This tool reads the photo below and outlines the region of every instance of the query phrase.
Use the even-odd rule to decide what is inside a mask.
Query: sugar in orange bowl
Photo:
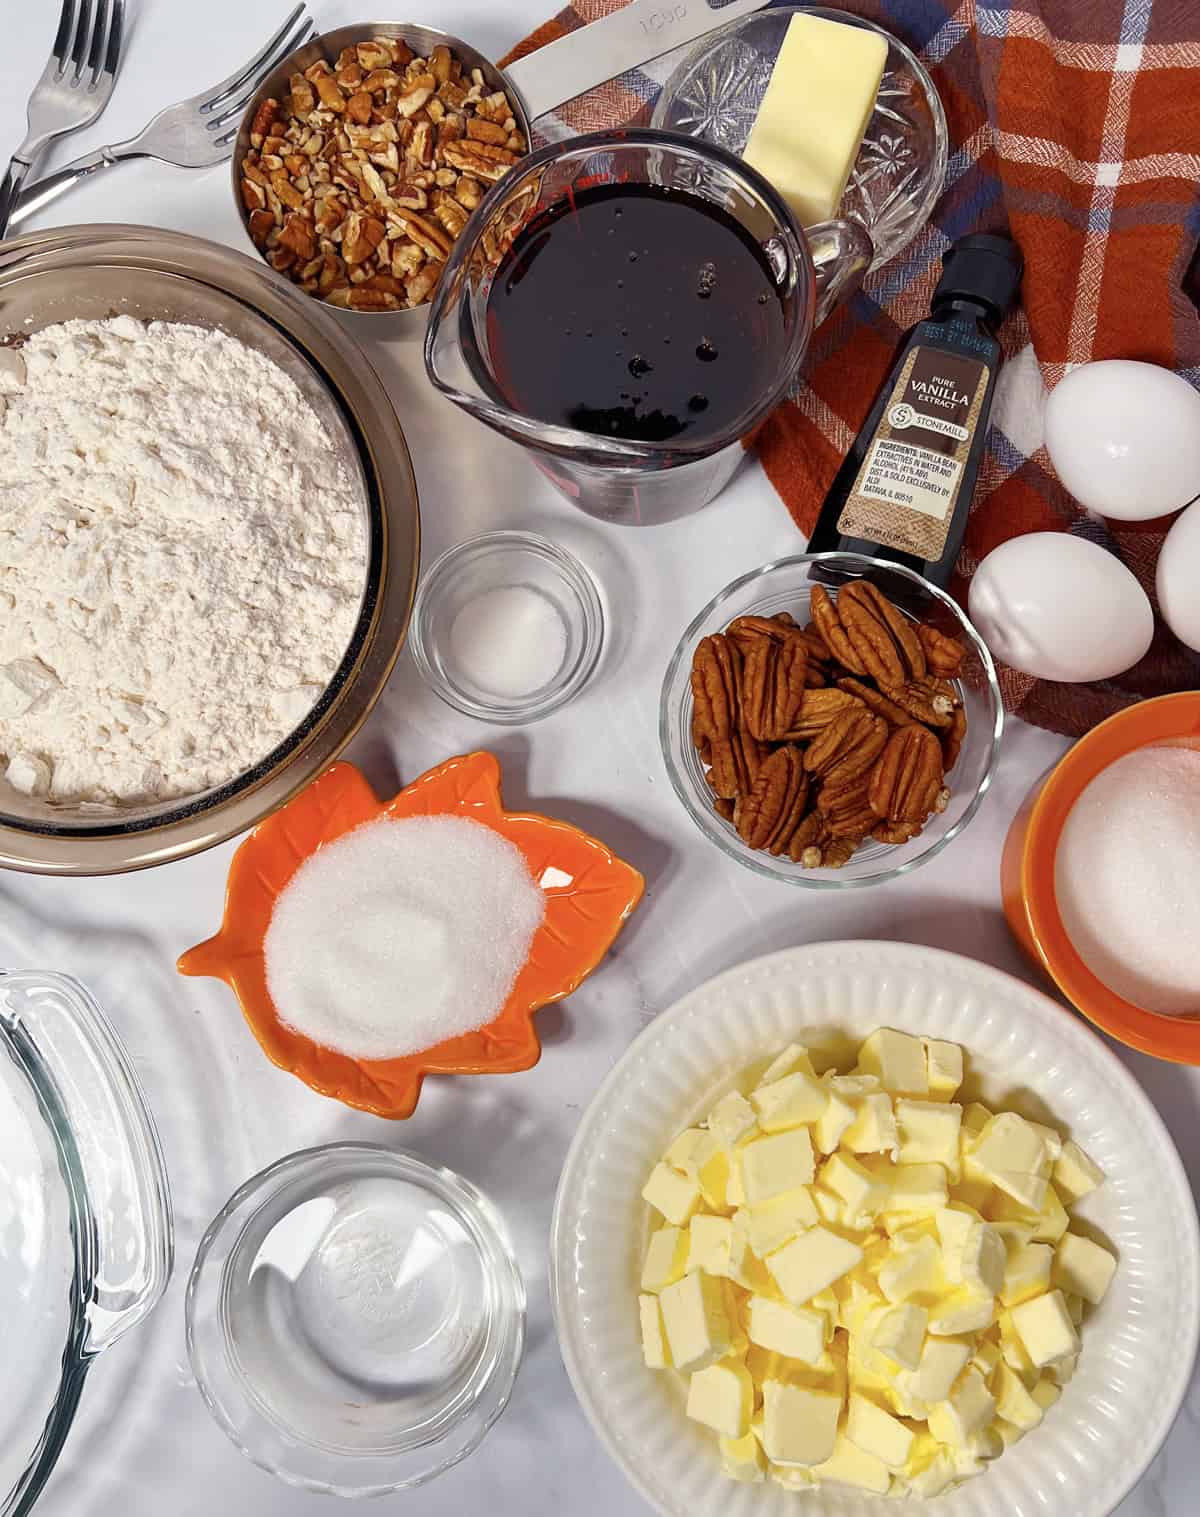
[[[1142,702],[1105,721],[1081,739],[1030,793],[1010,827],[1003,853],[1001,875],[1004,908],[1011,930],[1030,958],[1048,973],[1071,1004],[1103,1030],[1135,1049],[1167,1060],[1200,1065],[1200,946],[1190,945],[1195,959],[1193,1010],[1179,994],[1178,976],[1186,971],[1187,943],[1166,943],[1165,958],[1177,960],[1175,994],[1158,996],[1158,1005],[1175,1005],[1174,1015],[1130,1000],[1134,975],[1104,970],[1097,944],[1084,941],[1080,903],[1058,898],[1064,882],[1058,867],[1072,812],[1092,783],[1132,756],[1155,752],[1190,759],[1193,754],[1200,773],[1200,691],[1188,691]],[[1157,845],[1146,836],[1140,853],[1125,857],[1123,864],[1134,877],[1154,866]],[[1128,913],[1151,912],[1154,901],[1126,881]],[[1149,924],[1170,933],[1169,919]]]
[[[234,990],[251,1029],[269,1058],[317,1091],[383,1117],[411,1116],[425,1075],[516,1072],[534,1066],[542,1052],[531,1018],[538,1007],[569,994],[596,968],[643,894],[643,877],[594,838],[563,822],[502,808],[499,764],[491,754],[477,753],[447,761],[382,803],[355,766],[340,762],[252,833],[231,862],[222,931],[179,958],[180,973],[221,978]],[[367,1004],[370,976],[408,975],[415,1016],[393,1026],[356,1014]],[[493,870],[495,881],[465,880],[453,906],[448,905],[446,871],[457,860],[467,871]],[[458,1005],[433,1008],[439,967],[454,962]],[[323,936],[319,898],[330,888],[344,892],[345,912],[330,911]],[[477,924],[453,921],[458,906],[481,917]],[[379,836],[378,823],[402,822],[391,837]],[[377,898],[365,872],[383,869]],[[416,875],[429,875],[423,897]],[[406,848],[413,877],[404,878]],[[294,962],[311,950],[311,964]]]

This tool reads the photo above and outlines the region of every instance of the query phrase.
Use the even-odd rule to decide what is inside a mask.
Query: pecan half
[[[799,636],[787,635],[780,642],[769,636],[752,637],[745,646],[742,685],[742,717],[751,735],[763,742],[783,741],[791,727],[804,695],[807,648]]]
[[[829,688],[806,690],[802,698],[791,731],[786,735],[789,741],[801,742],[817,737],[835,719],[849,711],[862,708],[862,704],[854,695],[842,690]]]
[[[878,716],[882,717],[889,725],[894,727],[906,725],[915,720],[913,716],[873,686],[867,684],[851,676],[846,676],[837,681],[838,688],[852,694]]]
[[[921,833],[922,824],[907,822],[887,822],[881,821],[871,831],[870,835],[874,840],[891,845],[902,845]]]
[[[816,778],[826,778],[838,765],[849,762],[865,743],[873,742],[877,727],[884,739],[876,745],[870,759],[862,768],[869,768],[882,750],[887,731],[886,723],[871,714],[856,701],[854,706],[839,713],[808,745],[804,754],[805,769]]]
[[[869,791],[870,805],[877,817],[888,821],[922,824],[935,808],[943,778],[941,748],[936,737],[925,726],[914,724],[896,730],[891,735],[871,775]]]
[[[734,819],[739,835],[752,849],[766,849],[776,856],[786,848],[803,815],[807,801],[809,781],[802,764],[799,752],[794,746],[788,745],[775,751],[762,765],[750,791],[736,806]]]
[[[818,584],[813,587],[810,598],[810,612],[817,631],[830,653],[831,657],[852,673],[862,676],[867,674],[868,670],[848,637],[837,610],[825,587]]]
[[[738,715],[741,656],[736,645],[723,634],[703,638],[695,650],[690,678],[694,703],[692,738],[728,739],[733,731]]]
[[[837,604],[837,614],[852,646],[870,675],[882,686],[898,684],[908,678],[924,676],[926,669],[925,653],[913,625],[871,581],[859,580],[845,586],[840,592]]]
[[[817,808],[825,819],[826,829],[830,837],[861,841],[880,820],[870,804],[869,796],[872,773],[866,772],[845,784],[834,787],[823,785],[817,797]]]
[[[906,711],[919,722],[942,729],[951,725],[956,702],[955,694],[952,687],[928,675],[919,679],[911,679],[898,686],[885,687],[884,692],[888,699]]]
[[[954,679],[959,675],[966,650],[960,639],[944,633],[928,623],[919,623],[916,630],[926,656],[928,672],[947,679]]]

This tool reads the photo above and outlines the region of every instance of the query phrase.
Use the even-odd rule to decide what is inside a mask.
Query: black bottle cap
[[[1019,246],[1005,234],[976,234],[964,235],[950,246],[943,258],[943,271],[935,290],[933,304],[956,298],[974,301],[987,307],[997,323],[1005,316],[1015,301],[1023,273],[1023,259]]]

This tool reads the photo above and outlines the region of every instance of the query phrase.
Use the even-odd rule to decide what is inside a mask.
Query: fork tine
[[[304,17],[306,26],[312,26],[302,3],[297,5],[267,44],[243,67],[215,86],[200,107],[201,113],[207,113],[249,80],[259,78],[272,67],[277,56],[284,56],[293,49],[291,45],[281,48],[281,44],[289,38],[291,30],[300,17]]]
[[[107,49],[100,72],[115,77],[119,69],[123,40],[125,0],[114,0],[114,11],[109,33]]]
[[[108,33],[111,23],[110,0],[98,0],[97,10],[91,34],[86,63],[89,85],[94,85],[98,79],[105,50]]]
[[[92,16],[93,0],[80,0],[79,18],[70,53],[70,60],[74,67],[74,79],[78,80],[84,68],[92,35]]]
[[[52,50],[52,55],[60,65],[60,69],[64,67],[74,32],[76,15],[76,0],[62,0],[59,24]]]
[[[259,71],[245,83],[235,96],[217,107],[215,103],[206,109],[210,112],[205,123],[207,129],[213,131],[233,117],[240,117],[258,88],[263,77],[271,71],[277,61],[303,44],[313,33],[315,28],[311,20],[306,18],[305,23],[294,37],[289,39],[273,58],[265,63]]]

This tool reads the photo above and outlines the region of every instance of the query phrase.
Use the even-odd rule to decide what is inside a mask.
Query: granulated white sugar
[[[1175,1016],[1200,1015],[1200,750],[1181,747],[1151,747],[1131,753],[1111,764],[1086,787],[1069,813],[1058,847],[1055,872],[1056,901],[1068,936],[1089,969],[1114,992],[1146,1010]]]
[[[465,604],[455,618],[450,635],[450,650],[459,671],[477,688],[502,698],[519,699],[547,686],[561,668],[566,651],[566,627],[553,601],[536,589],[514,584],[492,590]]]
[[[276,903],[264,944],[268,987],[281,1020],[316,1043],[359,1059],[384,1059],[414,1053],[487,1024],[499,1013],[511,990],[545,910],[545,898],[515,845],[469,817],[434,816],[372,821],[318,850],[297,872]]]

